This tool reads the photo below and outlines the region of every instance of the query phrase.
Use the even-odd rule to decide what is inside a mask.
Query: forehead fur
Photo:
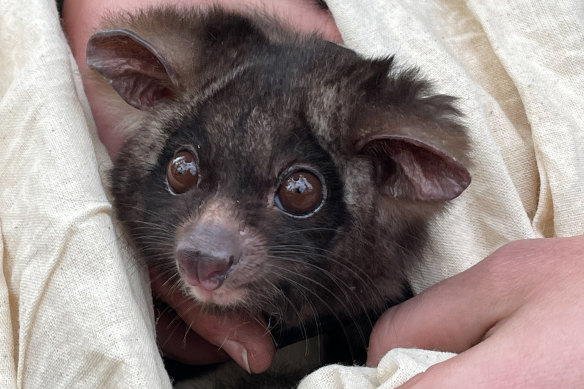
[[[225,74],[220,74],[202,90],[182,94],[178,99],[167,104],[162,104],[153,111],[144,114],[142,124],[125,145],[125,154],[133,155],[143,172],[150,171],[158,163],[163,149],[167,146],[178,148],[187,143],[199,147],[205,139],[203,154],[211,155],[209,168],[218,179],[227,178],[235,185],[235,177],[244,180],[252,176],[273,182],[284,169],[293,163],[307,163],[311,157],[306,144],[316,144],[333,160],[336,171],[345,183],[345,203],[353,205],[352,211],[359,213],[362,207],[370,207],[373,202],[372,165],[368,160],[356,155],[354,147],[358,136],[353,127],[356,116],[363,112],[363,105],[393,104],[396,108],[420,97],[410,89],[416,85],[412,78],[404,77],[402,83],[394,80],[393,93],[402,96],[386,97],[375,102],[370,99],[383,95],[377,91],[385,86],[386,75],[391,66],[391,60],[370,61],[360,58],[353,52],[332,43],[307,38],[303,45],[279,44],[262,48],[262,57],[250,57]],[[167,144],[172,138],[174,145]]]

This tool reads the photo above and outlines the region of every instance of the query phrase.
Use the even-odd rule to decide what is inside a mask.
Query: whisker
[[[279,255],[272,258],[279,260],[283,260],[308,266],[319,271],[326,276],[338,286],[340,290],[342,290],[345,297],[349,301],[353,300],[347,293],[350,291],[354,294],[353,288],[349,285],[342,279],[336,276],[328,270],[307,261],[288,257],[284,255]],[[367,311],[364,305],[357,295],[354,301],[358,301],[361,307],[361,311],[365,312]]]
[[[335,310],[317,293],[310,288],[300,283],[294,283],[299,287],[306,291],[320,301],[324,307],[328,309],[335,319],[338,322],[350,349],[351,354],[354,354],[350,343],[350,338],[344,326],[342,321]],[[326,287],[317,281],[311,278],[282,267],[278,267],[272,264],[268,264],[268,266],[278,269],[278,271],[282,271],[293,274],[295,276],[299,277],[320,287],[324,290],[342,306],[348,314],[351,312],[342,300]],[[349,317],[355,326],[364,345],[366,345],[366,338],[354,316],[350,313]],[[286,279],[289,283],[292,280]]]
[[[356,277],[360,283],[376,289],[377,295],[381,296],[382,294],[373,280],[370,275],[358,266],[351,267],[346,263],[335,258],[335,254],[327,250],[316,248],[310,248],[330,254],[331,255],[326,255],[309,252],[304,246],[292,245],[281,245],[279,246],[270,246],[275,255],[296,254],[308,258],[313,257],[320,258],[333,263],[342,267]],[[322,268],[306,260],[302,260],[301,263],[316,267],[320,269]],[[281,248],[287,251],[277,251]],[[345,286],[350,289],[350,286],[345,283]]]

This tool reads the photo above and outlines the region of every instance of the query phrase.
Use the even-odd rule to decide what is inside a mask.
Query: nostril
[[[179,250],[177,253],[177,264],[182,277],[191,285],[196,286],[200,286],[210,291],[214,290],[220,287],[226,279],[231,268],[240,259],[231,254],[229,257],[218,257],[202,253],[198,251]]]
[[[208,290],[214,290],[221,286],[225,279],[232,265],[229,261],[218,259],[211,259],[209,260],[201,260],[198,264],[198,270],[199,278],[203,287]]]
[[[198,268],[198,263],[199,253],[181,250],[177,252],[177,263],[179,272],[186,282],[193,286],[197,286],[201,284],[199,277]]]

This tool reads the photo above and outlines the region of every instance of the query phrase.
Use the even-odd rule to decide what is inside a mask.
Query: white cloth
[[[410,277],[417,293],[439,281],[466,269],[509,241],[526,238],[584,235],[584,79],[584,4],[579,0],[551,0],[546,2],[525,0],[492,1],[472,0],[461,1],[369,0],[365,3],[359,0],[327,0],[347,46],[367,56],[395,54],[398,63],[418,66],[423,74],[435,81],[437,91],[460,97],[459,106],[465,114],[473,143],[472,184],[462,196],[454,201],[448,212],[433,223],[425,264]],[[380,363],[378,371],[359,368],[328,366],[307,377],[298,389],[369,388],[392,388],[399,385],[428,367],[427,358],[434,358],[434,352],[422,350],[392,350]],[[390,371],[396,362],[401,367],[392,374],[380,373]]]
[[[398,348],[389,351],[381,360],[377,368],[364,367],[358,366],[351,367],[336,365],[329,365],[306,377],[302,382],[299,389],[377,389],[388,389],[397,387],[403,384],[416,374],[421,373],[434,364],[444,361],[456,355],[451,353],[412,349],[402,349]]]
[[[0,281],[0,388],[81,387],[165,388],[170,386],[155,344],[150,296],[144,273],[129,256],[111,218],[111,207],[105,195],[98,171],[110,163],[97,139],[76,68],[59,24],[53,0],[0,0],[0,258],[3,266]],[[584,234],[584,44],[584,10],[579,0],[538,2],[511,0],[506,2],[385,0],[327,0],[347,45],[366,55],[395,54],[399,63],[419,65],[423,74],[436,81],[437,90],[459,97],[473,141],[473,182],[469,190],[453,203],[448,213],[434,222],[426,264],[411,277],[416,291],[469,267],[508,241],[525,238]],[[434,362],[449,356],[419,350],[394,350],[384,358],[379,369],[327,367],[304,380],[303,388],[394,387]]]
[[[162,388],[171,386],[155,343],[150,295],[143,272],[121,249],[125,245],[111,220],[111,207],[104,192],[98,169],[109,164],[104,148],[97,140],[77,69],[61,29],[54,0],[0,0],[0,232],[0,256],[2,267],[0,282],[0,388]]]

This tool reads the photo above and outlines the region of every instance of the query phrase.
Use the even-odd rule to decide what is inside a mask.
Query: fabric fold
[[[9,0],[2,0],[0,20],[0,72],[3,76],[0,85],[0,222],[3,274],[0,284],[0,328],[1,334],[0,385],[4,388],[37,387],[96,387],[161,388],[170,386],[155,340],[151,297],[145,272],[132,256],[112,219],[112,212],[98,170],[110,164],[105,150],[97,139],[77,69],[60,26],[54,2],[47,0],[35,0],[25,3]]]
[[[0,386],[4,388],[39,387],[82,387],[165,388],[171,385],[156,346],[151,299],[146,272],[137,262],[118,231],[100,174],[112,164],[99,141],[77,69],[60,26],[53,0],[0,0],[0,247],[2,274],[0,278]],[[425,263],[409,276],[416,292],[468,268],[504,244],[517,239],[584,234],[584,97],[584,25],[582,6],[575,0],[532,3],[525,0],[492,3],[475,0],[430,2],[387,0],[327,0],[347,46],[366,56],[395,56],[399,67],[418,67],[423,76],[433,80],[437,92],[458,96],[472,142],[472,185],[432,223]],[[393,388],[432,364],[450,357],[427,350],[390,350],[378,368],[330,366],[306,378],[304,388]]]

